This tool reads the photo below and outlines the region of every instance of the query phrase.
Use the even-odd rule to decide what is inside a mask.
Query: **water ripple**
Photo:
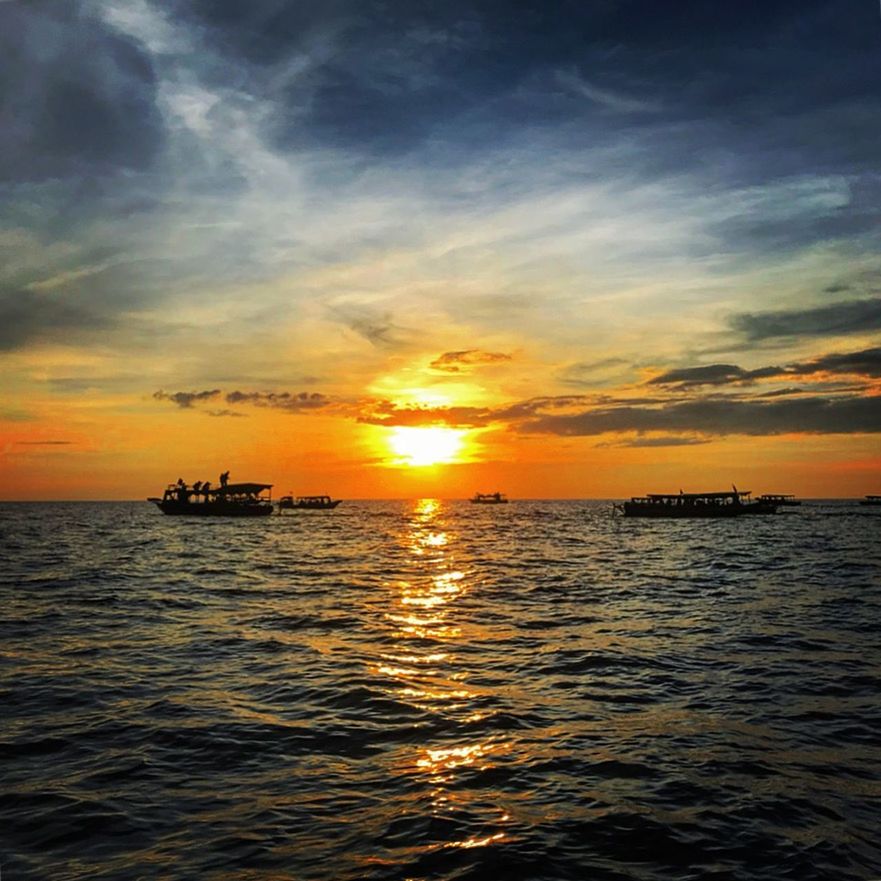
[[[148,504],[0,505],[0,586],[4,610],[0,648],[0,758],[5,786],[0,798],[0,866],[9,879],[164,879],[354,881],[549,879],[866,881],[881,876],[877,805],[881,791],[881,517],[842,505],[805,507],[786,516],[717,523],[624,521],[599,502],[517,502],[497,509],[423,499],[414,502],[349,502],[327,515],[210,523],[163,517]]]

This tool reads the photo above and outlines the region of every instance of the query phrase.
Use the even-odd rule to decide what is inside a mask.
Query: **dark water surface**
[[[615,519],[608,505],[588,502],[517,502],[500,508],[424,500],[419,502],[349,502],[332,512],[300,512],[259,522],[168,518],[146,503],[0,505],[0,770],[0,865],[3,881],[22,879],[262,879],[652,879],[881,879],[881,511],[844,506],[804,507],[784,515],[723,521],[652,522]]]

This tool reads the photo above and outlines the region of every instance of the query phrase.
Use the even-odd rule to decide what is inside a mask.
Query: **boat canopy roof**
[[[752,491],[724,491],[722,492],[682,493],[673,493],[665,494],[657,493],[647,494],[645,497],[651,500],[674,499],[714,499],[737,498],[749,496]]]
[[[246,482],[242,483],[236,483],[210,489],[209,492],[213,494],[222,495],[255,494],[272,488],[273,484],[265,484],[259,483]]]

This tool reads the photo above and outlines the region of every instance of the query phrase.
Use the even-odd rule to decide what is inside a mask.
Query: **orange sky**
[[[477,491],[504,491],[516,498],[617,498],[648,491],[725,489],[732,484],[758,492],[793,492],[806,497],[847,497],[876,491],[881,458],[875,434],[797,433],[766,435],[723,434],[697,429],[614,431],[568,436],[566,425],[541,427],[542,414],[578,417],[595,412],[627,415],[670,412],[671,403],[632,406],[591,400],[586,396],[514,401],[499,398],[495,389],[520,383],[516,356],[466,366],[453,375],[425,366],[422,391],[405,390],[388,374],[357,395],[265,397],[227,402],[230,392],[216,392],[199,399],[168,400],[168,393],[102,395],[90,390],[62,395],[25,396],[9,402],[29,409],[27,418],[8,419],[4,425],[0,474],[5,499],[135,499],[153,495],[175,479],[216,481],[220,470],[231,469],[233,479],[272,482],[276,495],[328,493],[343,498],[466,497]],[[645,379],[619,387],[616,400],[646,400]],[[672,394],[692,403],[692,391]],[[732,392],[731,407],[741,406],[740,396]]]
[[[875,8],[850,17],[812,7],[744,16],[735,4],[706,4],[706,16],[628,14],[628,4],[574,4],[561,16],[536,6],[536,18],[498,15],[494,4],[392,4],[380,18],[369,4],[238,4],[230,16],[215,4],[0,3],[1,33],[17,48],[4,56],[9,119],[0,146],[0,499],[146,498],[178,478],[271,481],[279,493],[328,493],[342,497],[460,497],[497,489],[516,497],[622,497],[652,491],[742,489],[834,498],[881,492],[881,225],[878,221],[877,146],[881,137]],[[755,44],[782,51],[743,52]]]

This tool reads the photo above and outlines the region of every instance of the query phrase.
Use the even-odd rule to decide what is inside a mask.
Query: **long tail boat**
[[[247,482],[228,484],[215,488],[195,488],[180,481],[176,484],[171,484],[166,488],[162,497],[151,497],[147,500],[154,503],[167,515],[242,517],[266,516],[272,513],[271,484]]]
[[[496,492],[494,493],[477,493],[469,499],[471,502],[477,504],[508,504],[508,498],[502,493]]]
[[[662,494],[658,493],[632,498],[620,507],[625,516],[634,517],[663,518],[722,518],[735,517],[748,514],[775,514],[778,506],[772,502],[751,499],[750,491],[738,491],[735,487],[732,491],[717,492]]]
[[[338,506],[341,500],[335,500],[326,495],[312,496],[297,496],[287,495],[280,498],[278,504],[279,510],[294,510],[298,509],[319,510],[329,510]]]
[[[796,498],[794,494],[765,493],[759,497],[759,501],[772,504],[779,506],[788,506],[790,507],[801,506],[802,502]]]

